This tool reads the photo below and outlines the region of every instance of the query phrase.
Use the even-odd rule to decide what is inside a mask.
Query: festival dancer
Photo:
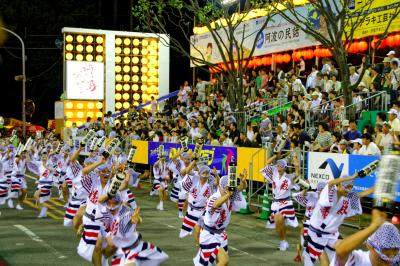
[[[305,208],[305,212],[303,222],[303,226],[300,231],[300,244],[297,248],[297,255],[295,259],[296,262],[301,262],[302,260],[301,253],[302,247],[304,244],[304,239],[308,234],[309,220],[316,205],[319,197],[319,195],[327,183],[323,181],[318,182],[316,187],[316,191],[310,191],[307,189],[293,194],[293,199],[299,204]]]
[[[148,242],[142,241],[140,233],[138,233],[136,227],[143,222],[140,213],[140,209],[139,207],[134,210],[123,204],[123,199],[118,192],[113,198],[105,200],[106,210],[102,213],[103,217],[107,217],[108,222],[104,223],[107,225],[109,232],[106,239],[107,245],[102,252],[107,257],[113,256],[111,265],[132,266],[146,265],[149,266],[155,266],[159,265],[168,259],[168,255],[159,248]]]
[[[184,162],[181,158],[181,156],[188,156],[187,152],[183,155],[180,151],[174,156],[172,157],[168,167],[172,175],[172,181],[173,187],[171,191],[170,196],[171,201],[177,203],[178,205],[178,216],[179,218],[183,218],[183,203],[182,206],[179,205],[179,197],[181,193],[182,187],[182,182],[183,178],[181,175],[181,171],[185,166]],[[184,202],[185,198],[183,198],[183,202]]]
[[[158,154],[159,160],[154,164],[153,169],[154,178],[152,190],[149,195],[158,195],[159,197],[159,202],[157,206],[157,210],[163,211],[164,210],[164,206],[163,204],[166,198],[166,196],[168,189],[167,181],[169,180],[169,177],[167,165],[166,160],[165,162],[166,155],[165,151],[163,151]]]
[[[214,172],[215,176],[210,175],[211,169],[207,166],[202,164],[199,168],[198,174],[192,175],[186,175],[182,183],[182,189],[188,193],[188,201],[189,205],[184,219],[183,220],[181,229],[179,237],[183,238],[192,233],[192,232],[200,217],[203,213],[205,209],[206,203],[208,199],[216,190],[219,183],[219,177],[214,167]],[[196,163],[195,161],[191,163],[194,165]]]
[[[355,215],[362,214],[360,198],[367,196],[373,192],[374,188],[372,187],[362,192],[357,193],[351,191],[353,186],[352,181],[360,175],[356,173],[350,177],[346,176],[329,181],[320,194],[317,204],[311,216],[309,224],[308,234],[305,238],[305,247],[303,252],[304,264],[305,266],[313,265],[324,250],[327,254],[330,261],[331,261],[334,255],[334,245],[339,237],[339,232],[338,230],[344,219]]]
[[[13,199],[18,199],[18,204],[17,202],[16,209],[19,210],[23,210],[22,204],[27,194],[27,184],[25,179],[26,165],[26,151],[21,151],[20,155],[17,154],[15,157],[13,169],[12,174],[12,182],[11,193],[9,197],[9,201]]]
[[[400,233],[396,226],[387,222],[386,221],[386,213],[373,208],[371,216],[371,222],[369,226],[347,237],[342,240],[338,240],[335,245],[335,254],[330,265],[335,266],[347,266],[358,265],[362,266],[366,265],[377,266],[392,266],[400,265]],[[365,243],[369,251],[359,250],[355,250],[358,248]]]
[[[299,164],[295,165],[295,174],[286,174],[287,161],[283,160],[278,160],[274,166],[269,165],[277,156],[272,156],[267,162],[267,166],[261,170],[261,174],[265,177],[266,181],[272,184],[273,203],[271,205],[271,213],[266,225],[266,228],[272,229],[276,229],[280,240],[279,250],[285,251],[290,247],[286,239],[286,225],[296,228],[298,224],[291,198],[291,190],[294,188],[298,188],[293,180],[295,176],[299,176]]]
[[[234,192],[229,190],[228,185],[228,176],[223,176],[220,180],[217,191],[207,200],[205,211],[202,217],[201,228],[199,238],[199,250],[196,256],[193,260],[195,266],[207,266],[214,265],[215,261],[220,266],[227,266],[229,261],[228,250],[228,237],[226,231],[225,231],[230,221],[232,211],[237,211],[241,208],[245,208],[246,204],[246,201],[241,193],[241,191],[247,188],[247,184],[246,180],[247,172],[245,169],[240,176],[240,183]]]

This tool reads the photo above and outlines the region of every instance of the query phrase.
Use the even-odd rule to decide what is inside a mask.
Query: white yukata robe
[[[315,262],[324,250],[326,251],[331,261],[335,253],[333,247],[339,236],[338,230],[344,219],[362,213],[361,203],[357,193],[353,192],[349,192],[347,196],[338,198],[336,186],[329,187],[328,184],[322,191],[315,208],[310,219],[309,226],[308,235],[305,239],[305,249],[303,250],[303,254],[305,265],[314,265]]]
[[[285,173],[280,177],[278,171],[277,166],[267,166],[261,170],[261,173],[270,184],[271,182],[273,189],[272,191],[273,195],[273,202],[271,205],[271,213],[269,218],[267,222],[267,228],[272,229],[276,228],[275,227],[274,215],[278,214],[284,216],[285,224],[292,227],[298,227],[298,222],[295,213],[294,207],[291,198],[291,188],[298,188],[293,182],[294,175]]]

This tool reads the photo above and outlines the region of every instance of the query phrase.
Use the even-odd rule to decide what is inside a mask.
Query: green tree
[[[185,1],[181,0],[156,0],[152,1],[144,0],[139,0],[137,4],[133,9],[133,16],[139,20],[139,25],[138,30],[170,35],[171,32],[179,32],[182,39],[172,37],[168,40],[161,39],[166,45],[190,59],[193,65],[203,68],[207,71],[211,68],[218,71],[222,71],[220,75],[215,75],[227,95],[228,99],[233,110],[244,111],[243,88],[243,76],[246,72],[248,68],[248,62],[247,58],[251,58],[255,50],[256,45],[256,41],[273,16],[267,15],[258,29],[250,32],[245,21],[249,18],[251,10],[256,8],[265,7],[268,1],[256,0],[248,0],[245,6],[241,6],[235,1],[217,0],[211,1],[189,0]],[[222,65],[214,65],[209,59],[205,53],[196,48],[195,42],[195,38],[190,38],[194,25],[200,25],[207,28],[216,46],[216,50],[220,55]],[[198,56],[194,56],[187,50],[187,44],[190,44],[191,49],[196,49]],[[245,47],[244,43],[249,40],[253,40],[249,47]],[[239,126],[243,126],[245,120],[241,119],[238,122]],[[239,11],[240,15],[234,15]]]
[[[360,1],[348,0],[313,0],[307,5],[309,12],[314,11],[318,16],[321,27],[315,27],[314,22],[309,16],[305,16],[303,13],[299,12],[299,8],[293,5],[293,0],[289,1],[278,1],[270,6],[284,18],[288,22],[298,27],[307,34],[311,35],[325,47],[331,51],[334,59],[337,63],[342,85],[346,105],[352,104],[352,92],[362,80],[365,70],[364,66],[359,79],[355,84],[351,85],[349,70],[347,59],[347,51],[354,39],[356,30],[364,23],[373,10],[374,0],[364,0]],[[383,38],[387,36],[392,22],[398,15],[400,11],[400,2],[396,0],[388,0],[388,5],[392,4],[388,23],[376,44],[378,48],[381,43]],[[283,6],[286,12],[281,12]]]

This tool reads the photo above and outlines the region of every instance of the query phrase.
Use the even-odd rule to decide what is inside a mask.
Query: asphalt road
[[[35,203],[32,198],[33,190],[31,190],[24,205],[25,210],[19,211],[12,209],[8,209],[6,205],[0,206],[1,215],[0,220],[0,265],[55,265],[59,266],[70,265],[91,265],[79,257],[76,252],[78,241],[71,228],[63,228],[62,221],[65,203],[58,199],[54,198],[49,202],[49,217],[45,219],[37,219],[38,212],[35,208]],[[228,228],[230,265],[260,266],[265,265],[301,265],[294,262],[296,247],[298,240],[298,229],[288,229],[289,250],[283,253],[277,249],[279,242],[274,230],[264,229],[265,221],[257,219],[257,213],[249,215],[234,214]],[[149,241],[163,249],[170,257],[164,265],[193,265],[192,260],[196,253],[193,236],[189,236],[184,239],[178,239],[181,222],[177,215],[177,210],[174,203],[168,201],[165,205],[166,211],[156,211],[157,199],[149,196],[149,186],[144,185],[142,189],[134,191],[138,203],[141,207],[143,222],[137,229],[142,233],[143,239]],[[33,188],[33,182],[29,181],[29,186]],[[53,192],[53,197],[57,195]]]

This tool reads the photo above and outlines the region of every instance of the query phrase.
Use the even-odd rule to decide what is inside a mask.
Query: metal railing
[[[320,121],[322,121],[327,117],[332,119],[333,115],[334,110],[333,105],[335,101],[342,98],[343,97],[341,94],[340,96],[325,102],[305,111],[305,128],[306,130],[313,127],[316,127]]]
[[[365,93],[360,101],[352,104],[345,107],[344,108],[343,112],[346,119],[351,120],[353,119],[356,120],[361,117],[361,113],[366,110],[373,111],[387,111],[389,103],[389,97],[386,91],[381,91],[374,93]]]

